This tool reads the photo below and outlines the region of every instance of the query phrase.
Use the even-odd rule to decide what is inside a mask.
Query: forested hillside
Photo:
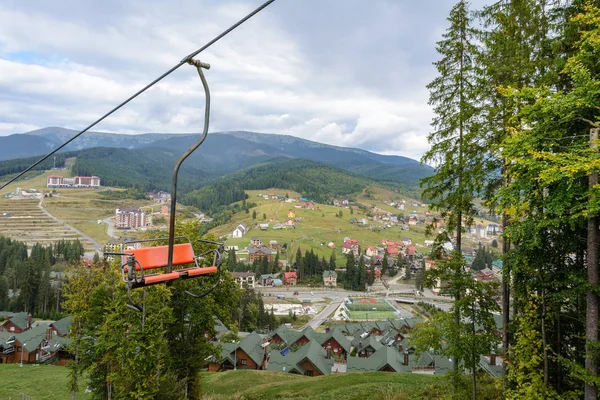
[[[208,212],[218,206],[225,205],[245,199],[244,190],[261,190],[275,187],[295,191],[314,201],[323,203],[336,196],[346,196],[360,191],[370,184],[367,179],[328,165],[300,159],[278,159],[228,175],[217,180],[213,185],[184,195],[181,199],[182,203],[194,206]]]

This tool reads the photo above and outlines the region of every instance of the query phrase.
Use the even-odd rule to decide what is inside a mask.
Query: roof
[[[384,346],[379,349],[369,357],[348,357],[347,366],[347,372],[358,372],[379,371],[387,367],[391,368],[396,372],[411,372],[414,361],[414,355],[409,355],[408,365],[403,365],[404,357],[403,353],[399,352],[393,347]]]
[[[271,255],[272,253],[271,249],[267,248],[269,247],[258,247],[250,248],[248,251],[249,254],[255,254],[260,252],[266,255]]]
[[[342,334],[340,330],[334,329],[327,333],[321,333],[318,339],[319,344],[322,345],[329,340],[333,339],[349,354],[351,350],[351,342]]]
[[[73,322],[73,318],[69,316],[49,324],[56,329],[60,336],[66,336]]]
[[[272,371],[280,371],[289,372],[293,370],[303,374],[305,369],[298,364],[308,360],[318,371],[324,375],[331,374],[331,368],[335,360],[331,359],[327,359],[327,352],[317,343],[312,341],[293,352],[291,352],[284,356],[279,352],[272,352],[267,370]]]
[[[337,273],[335,271],[331,271],[325,270],[327,271],[323,271],[323,278],[328,278],[326,277],[332,276],[333,278],[337,278]]]
[[[48,325],[40,324],[34,328],[30,329],[14,336],[18,340],[28,352],[31,352],[38,348],[43,340],[45,340],[47,336]]]
[[[261,280],[266,280],[270,278],[274,279],[276,277],[272,274],[261,274],[260,277]]]
[[[246,278],[253,277],[255,274],[251,272],[232,272],[232,275],[235,277],[239,277]]]
[[[229,332],[229,330],[223,323],[220,319],[213,315],[214,327],[218,337],[219,336],[220,336],[228,332]]]
[[[295,272],[284,272],[283,275],[284,279],[296,278],[297,280],[297,273]]]
[[[372,347],[376,351],[382,347],[383,345],[378,341],[374,335],[369,335],[365,338],[361,338],[359,334],[357,333],[354,340],[352,341],[352,345],[358,350],[364,349],[368,347]],[[362,347],[360,347],[361,345],[362,343]]]
[[[10,316],[8,320],[20,329],[22,331],[28,328],[28,314],[25,312],[21,312],[19,313],[14,313],[11,318]]]
[[[452,363],[450,359],[439,355],[432,354],[428,352],[421,353],[417,362],[417,366],[421,367],[425,367],[430,366],[435,367],[435,374],[444,374],[450,371],[452,367],[451,364]]]
[[[263,361],[265,350],[261,345],[264,343],[263,337],[256,333],[251,333],[239,342],[236,348],[243,350],[257,365],[261,365]]]
[[[54,337],[53,339],[48,341],[46,350],[51,353],[55,353],[71,344],[71,340],[70,338],[62,337]]]

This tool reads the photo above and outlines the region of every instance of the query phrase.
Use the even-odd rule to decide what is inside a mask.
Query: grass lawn
[[[75,222],[70,222],[69,224],[82,232],[86,234],[101,244],[107,243],[111,239],[106,233],[106,224],[98,224],[97,221],[77,221]]]
[[[380,320],[395,319],[399,317],[393,312],[387,311],[372,311],[368,312],[362,311],[350,311],[349,316],[350,320],[360,321],[375,320]]]
[[[21,367],[17,364],[0,365],[0,399],[21,399],[22,393],[36,400],[57,400],[70,399],[71,395],[67,386],[70,370],[65,367],[57,366],[43,366],[25,365]],[[77,395],[77,399],[83,400],[93,398],[90,394],[83,393],[86,386],[82,385],[80,391]]]
[[[275,372],[241,370],[219,373],[202,373],[204,388],[204,398],[208,400],[229,399],[294,399],[327,400],[331,399],[342,400],[358,399],[362,400],[373,399],[405,400],[412,399],[439,399],[448,395],[450,389],[443,377],[436,375],[427,375],[379,372],[363,373],[338,374],[326,376],[313,377]]]

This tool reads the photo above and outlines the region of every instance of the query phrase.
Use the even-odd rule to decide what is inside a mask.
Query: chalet
[[[418,218],[414,215],[409,216],[408,225],[416,225],[418,222]]]
[[[295,223],[293,219],[287,219],[285,223],[286,226],[291,228],[295,228]]]
[[[366,255],[370,257],[374,257],[374,256],[378,255],[378,250],[376,246],[368,246],[366,250]]]
[[[297,281],[298,277],[296,272],[286,272],[284,273],[283,274],[283,280],[284,284],[293,286],[297,284]]]
[[[22,333],[15,335],[15,340],[14,345],[16,354],[14,362],[30,363],[34,363],[38,362],[40,355],[40,348],[43,341],[47,340],[48,330],[48,325],[39,325]]]
[[[51,332],[51,336],[66,337],[73,322],[73,318],[69,316],[54,322],[50,323],[49,328]]]
[[[244,287],[253,288],[255,287],[255,274],[251,272],[232,272],[234,279],[240,286],[240,288],[246,288]]]
[[[314,210],[315,208],[314,202],[309,201],[305,203],[304,207],[309,210]]]
[[[292,219],[295,218],[296,215],[294,211],[293,210],[289,210],[287,216],[287,217]]]
[[[264,274],[260,276],[260,284],[263,286],[274,286],[274,284],[275,276],[272,274]]]
[[[359,225],[363,225],[363,226],[368,224],[368,220],[364,218],[360,218],[362,219],[357,220],[357,222]]]
[[[316,338],[323,349],[324,349],[332,356],[337,359],[346,359],[350,353],[351,349],[351,343],[342,333],[339,329],[333,329],[326,333],[320,333],[318,337]]]
[[[276,240],[270,240],[269,242],[269,246],[272,250],[276,250],[280,248],[280,246]]]
[[[256,259],[261,259],[266,258],[270,261],[271,260],[272,250],[267,247],[263,246],[261,247],[253,247],[248,250],[248,253],[250,262],[252,262]]]
[[[396,223],[398,222],[398,218],[397,214],[392,214],[390,217],[390,222]]]
[[[269,224],[267,223],[261,223],[263,224],[259,224],[260,231],[261,230],[268,230],[269,226]]]
[[[221,343],[222,352],[217,356],[213,355],[209,360],[208,371],[212,372],[235,369],[246,369],[263,370],[267,368],[269,361],[270,350],[268,344],[262,336],[256,333],[251,333],[236,343]]]
[[[406,246],[410,245],[412,244],[412,240],[410,238],[406,237],[405,237],[401,239],[402,243]]]
[[[324,286],[328,286],[333,287],[337,286],[337,273],[334,271],[325,271],[324,270],[323,275]]]
[[[254,247],[262,247],[263,244],[262,243],[261,239],[255,236],[251,238],[250,245]]]
[[[25,312],[18,313],[12,313],[7,315],[7,321],[3,323],[0,327],[0,331],[3,331],[15,334],[19,334],[28,330],[32,327],[32,317]]]
[[[401,353],[392,347],[385,346],[380,348],[369,357],[366,359],[359,357],[349,357],[347,364],[347,372],[364,372],[371,371],[394,372],[411,372],[414,361],[414,355],[405,352]]]
[[[242,223],[243,224],[239,224],[234,230],[232,234],[232,237],[235,238],[241,238],[246,234],[248,230],[247,225]]]
[[[364,333],[356,337],[352,342],[353,346],[355,347],[357,356],[360,357],[369,357],[382,347],[382,344],[377,341],[375,335],[367,334],[369,336],[363,337]]]
[[[268,365],[267,370],[274,371],[285,372],[309,376],[330,375],[334,361],[331,357],[331,353],[329,353],[318,344],[312,341],[306,345],[293,352],[287,348],[280,352],[272,352]]]

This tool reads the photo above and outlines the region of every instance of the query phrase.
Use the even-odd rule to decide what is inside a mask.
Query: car
[[[296,291],[292,294],[295,295],[299,295],[299,293],[300,292]]]

